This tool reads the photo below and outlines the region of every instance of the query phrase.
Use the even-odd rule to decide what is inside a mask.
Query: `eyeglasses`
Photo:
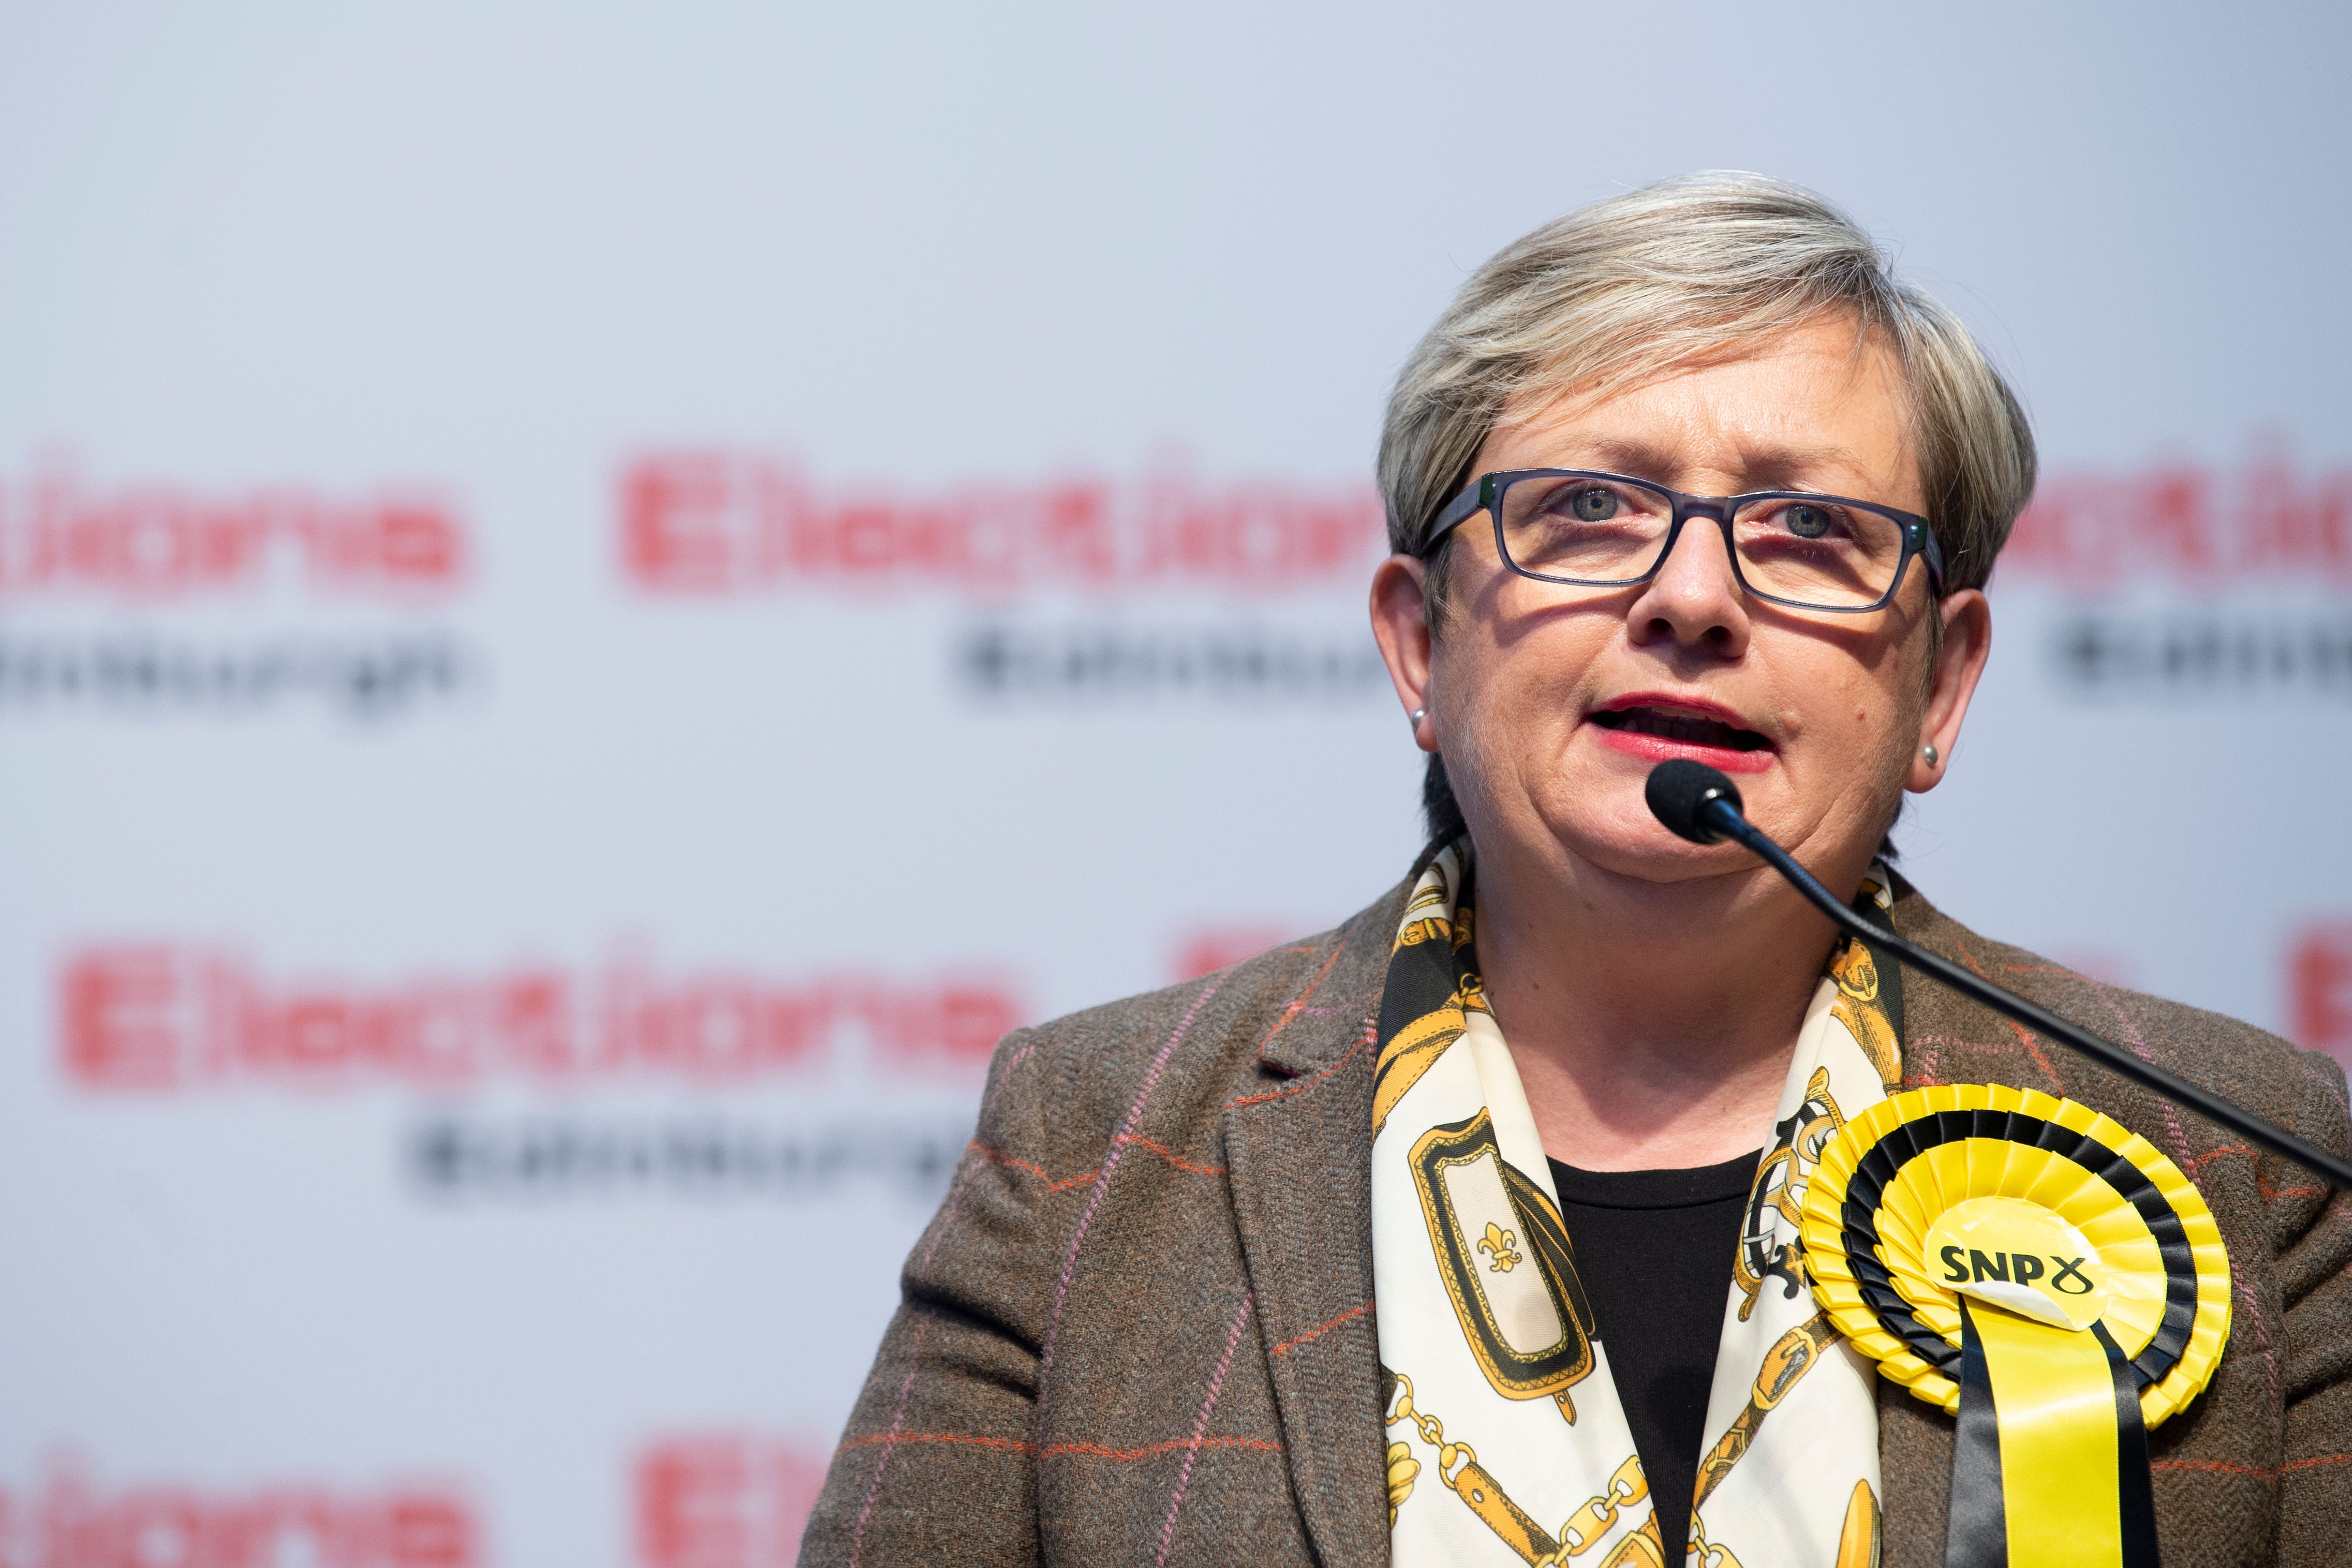
[[[1435,517],[1417,555],[1426,560],[1456,528],[1481,510],[1491,513],[1501,559],[1516,573],[1547,582],[1590,587],[1627,587],[1647,582],[1663,568],[1688,518],[1704,517],[1720,528],[1736,579],[1747,594],[1794,609],[1844,613],[1875,611],[1891,601],[1914,555],[1923,557],[1932,592],[1941,593],[1945,565],[1939,547],[1924,517],[1870,503],[1806,492],[1769,491],[1727,497],[1689,496],[1644,480],[1603,472],[1541,469],[1486,474],[1461,492]]]

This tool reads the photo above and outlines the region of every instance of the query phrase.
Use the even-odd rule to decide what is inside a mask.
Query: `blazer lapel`
[[[1297,1500],[1318,1555],[1327,1563],[1384,1563],[1388,1553],[1385,1465],[1372,1297],[1370,1171],[1373,1066],[1370,1030],[1380,1002],[1390,944],[1406,889],[1401,886],[1338,932],[1339,941],[1262,1046],[1260,1087],[1227,1106],[1224,1132],[1229,1180]]]

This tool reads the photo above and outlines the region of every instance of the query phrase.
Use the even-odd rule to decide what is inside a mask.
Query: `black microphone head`
[[[1715,800],[1726,800],[1734,810],[1744,813],[1744,802],[1735,785],[1722,771],[1685,757],[1664,761],[1652,769],[1645,782],[1645,800],[1654,815],[1673,832],[1691,841],[1704,844],[1718,842],[1726,836],[1702,817],[1703,809]]]

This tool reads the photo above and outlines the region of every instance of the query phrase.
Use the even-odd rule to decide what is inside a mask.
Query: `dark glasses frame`
[[[1722,533],[1727,557],[1741,590],[1756,599],[1791,609],[1825,613],[1868,613],[1884,608],[1894,600],[1914,556],[1923,559],[1933,598],[1943,593],[1945,565],[1940,548],[1925,517],[1882,505],[1813,492],[1771,490],[1728,497],[1703,497],[1679,492],[1651,481],[1609,472],[1549,468],[1486,473],[1467,486],[1433,517],[1414,556],[1426,561],[1457,528],[1482,509],[1491,514],[1498,559],[1514,572],[1538,581],[1581,587],[1631,587],[1654,580],[1670,557],[1686,521],[1695,517],[1712,520]],[[1902,528],[1903,550],[1889,587],[1878,600],[1861,605],[1825,605],[1764,592],[1747,581],[1732,534],[1733,517],[1741,506],[1769,500],[1799,500],[1866,511],[1893,519]],[[1525,479],[1586,478],[1634,486],[1668,499],[1672,518],[1657,556],[1647,570],[1636,577],[1602,580],[1574,578],[1530,570],[1513,559],[1504,536],[1501,501],[1509,486]]]

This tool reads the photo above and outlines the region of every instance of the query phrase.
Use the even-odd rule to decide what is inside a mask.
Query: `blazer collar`
[[[1259,1064],[1273,1074],[1295,1077],[1324,1071],[1361,1045],[1364,1016],[1377,1013],[1396,931],[1411,890],[1411,882],[1401,882],[1320,943],[1311,967],[1259,1049]]]

